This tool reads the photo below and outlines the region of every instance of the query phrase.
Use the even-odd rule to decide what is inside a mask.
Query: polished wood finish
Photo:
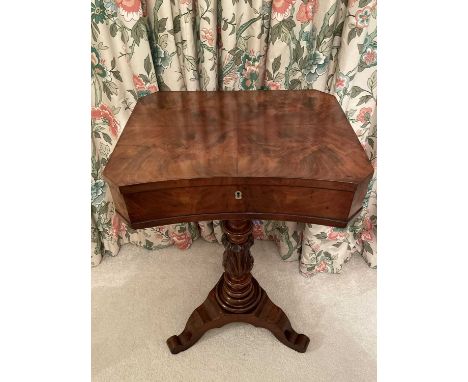
[[[206,92],[162,92],[146,96],[138,102],[107,164],[103,174],[108,183],[117,210],[134,229],[173,223],[206,220],[223,220],[224,274],[203,303],[192,313],[182,333],[167,340],[170,351],[175,354],[192,346],[207,330],[233,322],[244,322],[270,330],[283,344],[299,352],[305,352],[310,338],[294,331],[285,313],[271,301],[251,273],[254,261],[249,250],[253,243],[251,219],[289,220],[343,227],[360,211],[373,169],[353,130],[336,100],[333,96],[313,90],[304,91]]]
[[[373,169],[336,99],[328,94],[312,90],[304,91],[204,92],[158,92],[141,99],[136,106],[104,171],[104,177],[109,183],[117,211],[136,229],[173,223],[217,219],[270,219],[298,221],[344,227],[353,216],[359,212]],[[235,199],[235,191],[242,192],[242,199]]]
[[[166,342],[172,354],[176,354],[192,346],[207,331],[213,328],[218,328],[226,324],[234,322],[243,322],[267,329],[280,341],[287,346],[299,352],[305,352],[310,341],[308,337],[303,334],[298,334],[292,327],[288,318],[284,312],[270,300],[268,296],[251,274],[254,261],[249,249],[253,245],[252,226],[251,220],[234,220],[221,223],[224,232],[223,241],[225,248],[223,263],[225,271],[215,287],[211,290],[206,299],[190,316],[184,329],[181,334],[170,337]]]

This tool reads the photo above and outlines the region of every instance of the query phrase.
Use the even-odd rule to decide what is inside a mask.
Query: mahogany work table
[[[270,330],[279,341],[298,352],[305,352],[309,342],[308,337],[295,331],[285,313],[273,303],[251,273],[254,261],[249,249],[254,244],[251,219],[285,220],[344,227],[361,209],[373,169],[358,139],[336,99],[331,95],[313,90],[301,91],[197,92],[157,92],[139,100],[104,170],[118,213],[135,229],[182,222],[222,220],[224,252],[223,261],[224,273],[203,303],[194,310],[181,334],[170,337],[167,341],[170,351],[175,354],[190,348],[207,330],[233,322],[244,322]]]

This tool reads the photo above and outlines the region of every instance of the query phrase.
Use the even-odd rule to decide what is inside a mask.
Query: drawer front
[[[354,194],[349,191],[302,187],[253,185],[231,186],[208,186],[161,189],[123,194],[127,206],[129,219],[131,224],[134,228],[141,228],[174,223],[192,221],[244,218],[258,219],[301,221],[313,223],[325,224],[330,220],[330,225],[345,226]]]

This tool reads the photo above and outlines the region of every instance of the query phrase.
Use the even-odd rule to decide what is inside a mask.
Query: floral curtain
[[[335,94],[375,168],[376,157],[376,0],[137,0],[94,0],[91,5],[92,135],[92,265],[98,265],[103,255],[116,255],[123,243],[132,243],[152,250],[172,245],[186,250],[198,236],[212,242],[220,242],[221,234],[219,222],[184,223],[133,231],[115,213],[111,197],[101,173],[138,99],[155,91],[200,90],[246,91],[250,90],[315,89]],[[337,273],[353,253],[360,253],[372,268],[376,266],[376,182],[375,175],[370,184],[361,214],[344,229],[292,222],[254,221],[254,238],[274,241],[282,258],[289,261],[299,261],[300,273],[307,277],[319,272]]]

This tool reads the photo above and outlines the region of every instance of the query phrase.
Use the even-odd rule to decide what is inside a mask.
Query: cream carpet
[[[298,262],[284,262],[278,257],[273,242],[257,241],[251,249],[255,260],[253,273],[273,301],[286,312],[294,328],[310,337],[311,341],[305,354],[298,353],[284,346],[267,330],[236,322],[207,332],[195,346],[177,355],[170,354],[165,342],[169,336],[180,333],[193,309],[202,302],[221,274],[222,246],[199,239],[185,252],[172,247],[154,252],[129,245],[123,246],[117,258],[106,257],[98,267],[92,269],[92,382],[159,381],[236,381],[314,381],[355,382],[376,381],[376,271],[369,268],[359,256],[353,256],[340,275],[321,274],[307,280],[298,273]]]

